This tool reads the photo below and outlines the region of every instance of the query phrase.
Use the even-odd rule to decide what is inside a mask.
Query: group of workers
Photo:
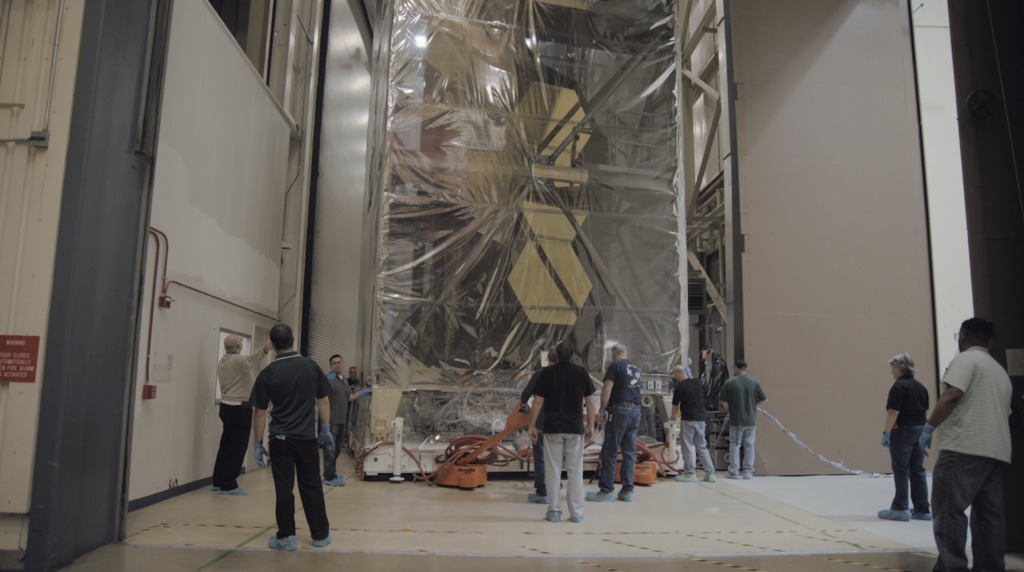
[[[561,473],[564,468],[567,475],[566,501],[570,522],[578,523],[584,521],[584,502],[633,501],[637,443],[641,414],[641,370],[629,360],[626,347],[615,343],[611,349],[611,361],[604,376],[598,407],[588,372],[583,367],[570,363],[575,349],[569,341],[562,341],[548,353],[549,365],[536,372],[522,392],[521,400],[524,405],[533,397],[529,436],[534,445],[535,473],[535,491],[526,497],[529,502],[547,505],[546,520],[558,523],[561,519]],[[730,442],[730,465],[726,477],[752,479],[753,475],[757,404],[767,399],[764,389],[756,379],[746,375],[747,362],[737,359],[735,373],[722,388],[720,400],[724,411],[729,412]],[[696,452],[700,454],[705,471],[704,482],[716,482],[715,470],[707,446],[705,432],[706,415],[704,394],[700,381],[691,378],[685,366],[675,366],[672,417],[682,412],[681,430],[684,470],[676,479],[683,482],[696,482]],[[583,494],[583,448],[596,431],[605,432],[597,468],[598,490]],[[621,484],[618,494],[614,493],[616,474]]]
[[[896,494],[889,508],[878,512],[879,518],[900,521],[919,520],[932,521],[938,556],[933,572],[968,571],[966,547],[968,526],[972,532],[973,570],[1003,571],[1006,541],[1002,474],[1011,460],[1011,382],[1005,369],[992,356],[988,347],[994,336],[994,324],[978,317],[963,321],[957,337],[960,353],[952,360],[941,381],[941,393],[929,417],[927,389],[913,377],[917,371],[909,354],[901,354],[888,360],[895,381],[888,395],[882,445],[890,450]],[[535,492],[527,494],[527,501],[547,505],[546,521],[561,521],[561,471],[568,473],[566,503],[572,523],[584,521],[584,501],[633,501],[637,435],[640,423],[641,371],[630,361],[625,347],[616,343],[611,349],[612,361],[604,375],[599,407],[586,369],[571,363],[575,348],[565,340],[548,353],[549,365],[537,372],[520,395],[524,406],[533,397],[529,435],[534,444]],[[747,374],[745,360],[735,360],[734,376],[724,383],[719,397],[720,409],[729,415],[729,478],[753,479],[757,406],[767,398],[761,383]],[[700,381],[692,379],[688,369],[677,365],[673,370],[672,419],[680,415],[683,470],[675,479],[681,482],[697,482],[696,459],[698,453],[704,468],[704,482],[716,482],[714,463],[707,448],[705,395]],[[583,493],[583,448],[596,431],[605,431],[598,467],[598,491]],[[934,469],[931,502],[923,462],[931,446],[933,431],[942,426],[940,452]],[[622,487],[614,495],[614,481],[617,471]]]
[[[276,494],[275,513],[278,529],[268,540],[269,549],[293,551],[299,547],[295,532],[295,504],[293,490],[296,482],[314,547],[322,547],[332,543],[322,485],[343,487],[346,479],[336,473],[336,459],[348,442],[347,421],[349,403],[369,393],[370,389],[360,390],[356,367],[349,368],[349,378],[343,378],[344,360],[337,354],[330,357],[330,373],[326,375],[315,362],[294,350],[294,334],[288,325],[279,323],[272,327],[261,349],[249,355],[241,355],[244,339],[232,334],[224,338],[225,354],[218,364],[217,373],[222,395],[219,414],[224,426],[215,464],[211,490],[223,495],[246,495],[247,490],[237,484],[251,428],[257,465],[266,469],[269,458]],[[274,360],[255,375],[259,365],[272,349],[275,353]],[[321,481],[319,449],[323,449],[323,477]],[[271,407],[273,412],[268,425],[268,411]],[[264,435],[269,435],[269,444],[264,444]]]
[[[991,356],[988,347],[994,335],[994,324],[978,317],[964,321],[958,333],[959,352],[942,377],[940,395],[929,417],[927,389],[914,378],[917,369],[908,353],[888,360],[895,381],[888,395],[882,443],[890,452],[896,492],[890,507],[877,513],[883,520],[931,520],[939,556],[934,572],[967,570],[966,537],[970,524],[975,570],[1004,570],[1005,528],[1002,473],[1012,454],[1009,422],[1012,387],[1007,371]],[[212,490],[224,495],[244,495],[247,491],[237,483],[251,425],[257,464],[264,469],[269,456],[275,485],[278,532],[267,541],[270,549],[296,550],[293,485],[297,476],[299,492],[315,548],[331,543],[322,485],[344,486],[344,477],[336,474],[336,459],[347,438],[347,404],[371,390],[356,391],[359,384],[355,367],[344,380],[342,356],[332,355],[327,376],[315,362],[293,350],[294,337],[290,326],[276,323],[260,350],[243,357],[243,338],[233,335],[225,337],[225,352],[217,371],[222,394],[219,413],[223,429],[212,478]],[[637,440],[641,415],[641,373],[622,344],[614,344],[599,396],[586,369],[571,362],[576,350],[572,343],[564,340],[548,352],[549,365],[535,373],[520,396],[524,405],[533,397],[528,435],[534,444],[535,490],[526,500],[547,505],[546,521],[561,521],[561,472],[568,473],[566,501],[570,522],[584,522],[584,502],[633,501]],[[729,478],[753,479],[757,405],[767,398],[761,383],[746,373],[746,361],[738,359],[732,377],[722,387],[719,400],[729,422]],[[696,456],[701,456],[705,482],[716,482],[714,463],[707,448],[703,386],[683,365],[673,368],[672,416],[680,415],[683,470],[675,480],[697,483]],[[604,432],[598,471],[598,491],[583,493],[583,446],[598,431]],[[940,453],[934,469],[930,503],[923,461],[937,427],[942,427]],[[272,349],[276,358],[254,378],[256,368]],[[269,449],[263,443],[270,406]],[[324,478],[321,482],[318,448],[323,448]],[[615,495],[616,474],[622,486]]]
[[[940,394],[929,416],[928,390],[915,378],[916,368],[911,356],[904,353],[889,359],[894,382],[888,394],[881,444],[889,450],[895,486],[895,495],[889,508],[878,511],[878,518],[896,521],[922,520],[931,521],[938,554],[933,572],[1005,570],[1006,531],[1003,498],[1003,472],[1011,461],[1012,385],[1006,370],[990,355],[989,346],[994,336],[994,324],[977,316],[963,322],[957,336],[959,352],[950,363],[941,380]],[[924,459],[931,447],[933,432],[941,427],[940,451],[933,470],[930,503]],[[968,527],[972,534],[973,568],[968,568],[966,545]],[[969,520],[965,513],[968,507],[972,509]]]

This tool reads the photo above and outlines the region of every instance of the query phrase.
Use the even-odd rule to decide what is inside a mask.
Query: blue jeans
[[[924,453],[919,441],[924,425],[899,427],[891,430],[889,449],[895,487],[895,494],[890,509],[903,511],[908,509],[908,491],[915,513],[930,513],[926,473],[924,466]]]
[[[547,488],[545,478],[544,441],[544,433],[538,430],[538,438],[537,442],[533,444],[533,453],[535,469],[534,482],[536,494],[539,496],[547,496]]]
[[[756,426],[729,426],[729,465],[728,472],[734,475],[739,473],[741,467],[740,450],[741,444],[743,449],[742,462],[742,471],[748,473],[753,473],[753,469],[755,457]]]
[[[682,450],[684,465],[684,473],[692,475],[696,473],[695,455],[699,454],[704,467],[705,473],[715,473],[715,468],[707,447],[706,428],[706,421],[691,421],[683,420],[681,425],[682,443]]]
[[[607,493],[614,490],[614,480],[618,455],[621,447],[622,459],[622,466],[620,475],[621,487],[621,493],[631,493],[634,488],[634,476],[636,457],[636,446],[641,414],[640,406],[613,406],[604,430],[604,440],[600,455],[599,480],[599,488],[601,492]]]
[[[1006,464],[995,459],[942,450],[933,471],[932,509],[934,514],[933,531],[938,551],[938,559],[932,572],[965,572],[970,570],[965,550],[968,524],[965,510],[971,506],[970,525],[975,572],[1005,572],[1005,527],[1002,474]]]

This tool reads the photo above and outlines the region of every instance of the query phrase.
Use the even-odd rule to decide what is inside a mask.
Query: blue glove
[[[372,388],[368,388],[360,391],[356,394],[360,397],[370,395],[374,392]]]
[[[881,442],[881,446],[884,448],[889,448],[890,444],[890,436],[889,432],[883,432],[882,435]]]
[[[319,439],[325,450],[333,452],[335,449],[335,441],[333,436],[331,433],[329,424],[322,427],[319,435]]]
[[[269,458],[269,454],[261,441],[254,444],[254,452],[256,460],[257,465],[261,468],[267,468],[268,464],[266,459]]]
[[[926,423],[919,439],[919,445],[923,450],[926,457],[932,444],[932,436],[935,429],[932,425]]]

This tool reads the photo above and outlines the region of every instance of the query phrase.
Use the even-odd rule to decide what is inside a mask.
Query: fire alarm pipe
[[[150,353],[152,338],[154,312],[156,305],[156,286],[158,278],[158,272],[160,264],[161,244],[161,238],[168,243],[169,250],[169,242],[165,233],[154,228],[150,227],[147,231],[154,236],[156,244],[156,256],[154,260],[154,269],[151,290],[151,300],[148,325],[147,326],[145,384],[149,384],[150,368]],[[166,262],[166,254],[164,259]]]
[[[164,283],[164,288],[160,299],[169,298],[167,291],[171,285],[176,285],[211,298],[224,303],[260,316],[265,317],[276,322],[278,318],[252,309],[247,307],[230,301],[226,299],[196,288],[175,280],[166,280],[165,276]]]
[[[154,267],[149,320],[147,330],[145,383],[149,384],[150,368],[150,357],[152,341],[154,315],[158,300],[156,294],[156,286],[159,279],[161,286],[159,301],[159,305],[166,308],[170,307],[171,299],[168,293],[169,287],[173,284],[259,316],[278,322],[279,318],[255,310],[178,281],[167,279],[167,268],[169,256],[169,239],[165,233],[153,227],[149,227],[148,232],[156,238],[156,256],[154,262]],[[161,239],[163,244],[162,276],[158,276],[161,263]]]

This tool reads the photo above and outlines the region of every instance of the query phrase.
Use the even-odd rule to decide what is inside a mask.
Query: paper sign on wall
[[[1024,349],[1007,349],[1006,352],[1007,370],[1009,375],[1014,376],[1020,376],[1024,375]]]
[[[39,336],[28,336],[0,335],[0,382],[26,382],[35,383],[39,350]]]

